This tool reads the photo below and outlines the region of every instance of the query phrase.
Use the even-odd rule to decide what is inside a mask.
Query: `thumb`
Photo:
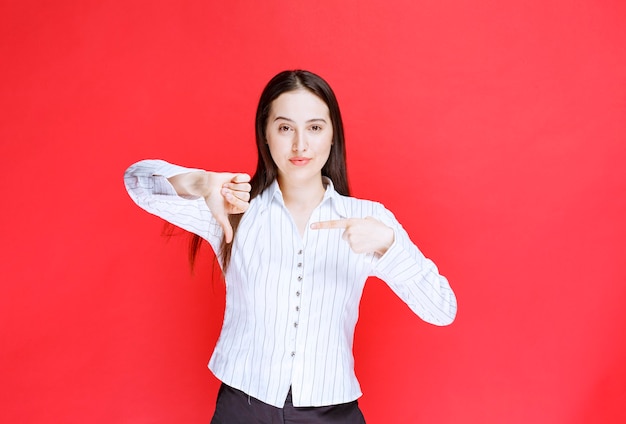
[[[231,243],[233,238],[233,230],[227,215],[219,215],[221,216],[216,216],[215,218],[222,228],[224,233],[224,237],[227,244]]]

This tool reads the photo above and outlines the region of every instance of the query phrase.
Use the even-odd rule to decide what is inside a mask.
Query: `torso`
[[[312,212],[315,208],[298,208],[291,206],[293,207],[287,207],[299,233],[301,238],[303,237],[308,223],[311,216]]]

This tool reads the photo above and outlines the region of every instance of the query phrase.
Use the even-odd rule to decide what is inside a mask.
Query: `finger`
[[[249,202],[250,198],[250,193],[248,192],[234,191],[231,193],[239,199],[245,202]]]
[[[223,187],[221,190],[221,195],[226,199],[229,194],[243,201],[248,202],[250,199],[250,193],[246,191],[240,191],[231,189],[227,187]]]
[[[344,229],[348,226],[349,220],[347,219],[342,219],[338,220],[334,220],[324,221],[318,222],[311,224],[311,229]]]
[[[240,212],[245,212],[249,206],[247,199],[243,199],[239,197],[234,193],[227,189],[222,189],[221,193],[226,201],[233,207],[237,210],[242,211]]]
[[[250,181],[251,179],[250,175],[248,174],[243,173],[239,174],[236,174],[231,180],[231,182],[236,183],[246,183]]]
[[[222,188],[226,188],[236,192],[244,192],[248,193],[251,191],[251,187],[249,183],[227,183],[222,186]]]

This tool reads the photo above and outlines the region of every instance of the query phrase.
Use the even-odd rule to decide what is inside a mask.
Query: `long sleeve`
[[[128,193],[133,201],[144,210],[188,231],[198,235],[208,241],[212,246],[215,252],[219,252],[219,248],[223,233],[222,229],[212,215],[203,198],[199,197],[187,197],[179,196],[167,178],[177,175],[198,170],[174,165],[162,160],[144,160],[131,165],[124,174],[124,182]]]
[[[303,407],[342,404],[356,399],[362,394],[354,371],[353,340],[363,288],[369,275],[379,277],[422,319],[436,325],[448,325],[455,319],[456,299],[448,283],[432,262],[423,256],[391,213],[378,203],[339,195],[329,180],[324,199],[312,213],[311,222],[337,219],[375,217],[394,229],[395,241],[384,255],[354,253],[339,231],[314,231],[308,228],[300,235],[283,201],[279,183],[275,182],[252,200],[239,225],[238,234],[233,241],[231,261],[226,272],[226,305],[222,329],[208,368],[223,382],[275,407],[282,407],[291,387],[294,406]],[[189,198],[178,195],[167,178],[193,170],[154,160],[135,163],[125,173],[125,183],[130,197],[143,209],[208,240],[216,251],[224,234],[202,198]]]
[[[424,256],[410,239],[407,233],[392,214],[381,205],[382,212],[380,216],[384,223],[392,227],[395,233],[395,241],[385,254],[374,264],[374,275],[387,283],[392,290],[421,318],[425,321],[435,325],[442,326],[451,324],[455,318],[457,310],[457,303],[456,298],[446,278],[439,274],[437,267],[433,262]]]

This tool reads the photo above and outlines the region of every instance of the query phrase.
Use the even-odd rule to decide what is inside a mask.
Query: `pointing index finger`
[[[340,219],[338,220],[334,220],[324,221],[318,222],[311,224],[311,229],[345,229],[348,224],[348,219]]]

